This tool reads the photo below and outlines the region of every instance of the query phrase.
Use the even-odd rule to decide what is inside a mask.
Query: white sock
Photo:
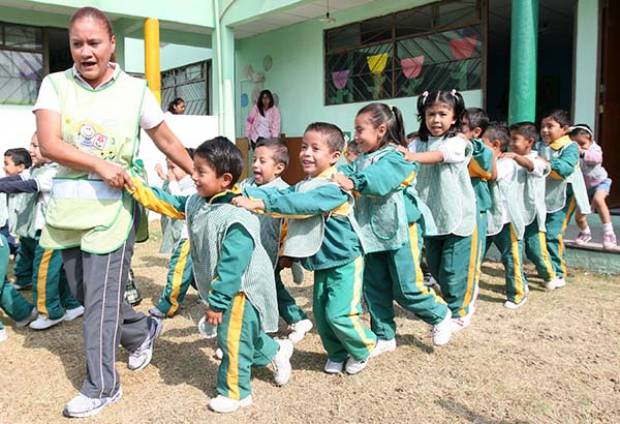
[[[589,225],[587,225],[587,223],[585,228],[580,230],[583,233],[587,234],[591,234],[591,231]]]
[[[609,223],[603,224],[603,229],[604,233],[613,233],[613,226],[611,222]]]

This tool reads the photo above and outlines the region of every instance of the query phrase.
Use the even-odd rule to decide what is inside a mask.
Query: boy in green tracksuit
[[[286,233],[286,221],[279,218],[274,218],[268,215],[260,215],[259,219],[261,226],[261,241],[272,261],[275,271],[276,290],[278,302],[278,310],[280,315],[292,330],[288,337],[294,343],[301,341],[313,325],[304,312],[297,304],[284,285],[280,275],[282,268],[279,263],[281,241]],[[289,161],[287,145],[278,139],[269,139],[259,138],[254,151],[252,169],[253,175],[239,184],[240,189],[256,187],[282,189],[290,186],[279,177],[286,168]]]
[[[496,245],[500,252],[502,263],[505,269],[506,300],[504,306],[510,309],[518,309],[526,303],[528,294],[527,280],[523,270],[524,203],[524,175],[523,170],[515,160],[506,153],[510,142],[508,130],[503,124],[491,124],[482,137],[486,145],[494,150],[495,156],[506,155],[499,158],[496,165],[497,179],[490,184],[493,206],[488,215],[488,220],[485,253],[492,244]]]
[[[344,147],[344,139],[341,130],[332,124],[318,122],[309,125],[304,133],[300,155],[301,164],[307,178],[294,186],[280,190],[275,189],[247,188],[244,193],[250,198],[236,198],[235,203],[250,210],[288,217],[288,231],[284,246],[284,256],[302,259],[302,265],[314,273],[313,311],[318,332],[328,356],[324,369],[329,374],[339,373],[345,368],[348,374],[355,374],[363,370],[376,343],[376,336],[362,324],[360,318],[362,311],[361,301],[363,280],[363,259],[360,238],[356,232],[350,195],[330,180],[336,172],[335,166]]]
[[[14,287],[6,281],[6,277],[9,260],[9,245],[4,235],[0,234],[0,308],[9,316],[16,321],[16,327],[23,327],[36,318],[37,313],[36,308],[25,299]],[[0,193],[0,226],[4,226],[7,222],[8,214],[5,194]],[[7,333],[1,320],[0,322],[0,342],[7,340]]]
[[[563,235],[577,205],[583,214],[590,214],[590,207],[584,180],[579,168],[579,145],[572,141],[567,134],[570,126],[570,119],[567,111],[555,110],[543,118],[541,125],[541,137],[546,146],[544,156],[551,164],[551,172],[546,182],[546,202],[547,214],[546,219],[547,247],[556,277],[557,278],[544,284],[549,291],[566,285],[565,279],[567,272],[564,256],[564,246]]]
[[[481,137],[489,125],[490,121],[485,111],[479,108],[467,108],[464,115],[461,130],[464,135],[469,138],[473,148],[472,156],[468,165],[468,169],[476,199],[477,212],[478,246],[478,256],[474,280],[474,293],[470,307],[475,308],[475,303],[479,290],[479,283],[481,272],[481,265],[484,254],[487,229],[487,214],[492,206],[492,200],[488,182],[495,180],[496,176],[496,159],[492,149],[485,145]]]
[[[219,137],[202,143],[195,151],[193,179],[198,193],[190,196],[173,196],[158,188],[147,188],[135,177],[133,197],[147,208],[176,219],[187,219],[194,274],[202,298],[208,305],[206,320],[210,325],[217,326],[218,345],[224,354],[218,371],[217,386],[218,396],[210,400],[209,407],[216,412],[226,413],[251,405],[251,367],[273,364],[276,384],[285,385],[291,376],[290,358],[294,349],[290,340],[275,340],[264,333],[277,331],[278,317],[273,269],[267,253],[260,243],[260,225],[257,217],[229,203],[236,193],[231,190],[242,172],[243,162],[240,150],[226,138]]]
[[[510,126],[511,139],[510,146],[511,151],[503,155],[514,159],[526,172],[525,180],[524,201],[525,210],[524,221],[525,226],[524,237],[525,256],[534,263],[539,276],[543,279],[546,284],[557,278],[551,262],[546,242],[546,228],[545,181],[551,171],[550,164],[539,155],[537,151],[533,150],[538,134],[535,124],[531,122],[520,122]]]

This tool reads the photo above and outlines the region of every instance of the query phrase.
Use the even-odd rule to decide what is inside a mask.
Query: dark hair
[[[75,22],[81,19],[88,18],[102,22],[110,38],[114,35],[111,23],[107,16],[100,10],[96,8],[87,6],[88,7],[83,7],[77,10],[72,16],[69,23],[69,29],[73,26]],[[114,51],[109,60],[116,63],[116,55]]]
[[[417,106],[418,114],[418,118],[420,125],[418,132],[419,139],[423,141],[427,141],[430,134],[425,121],[425,110],[436,103],[444,103],[452,107],[454,114],[455,123],[448,130],[444,137],[454,137],[461,129],[461,124],[465,106],[462,96],[458,91],[453,90],[451,91],[440,91],[426,92],[418,97]]]
[[[289,158],[288,149],[286,143],[277,138],[259,138],[256,143],[255,150],[261,147],[265,147],[270,149],[273,154],[273,158],[276,163],[280,163],[287,167],[289,163]]]
[[[484,135],[488,140],[492,142],[496,140],[500,141],[500,149],[503,153],[507,151],[510,143],[510,136],[508,130],[505,123],[501,122],[491,122],[486,130],[485,129]]]
[[[176,98],[170,102],[169,102],[167,110],[172,113],[174,113],[174,107],[177,106],[182,103],[185,103],[184,99],[180,97],[178,97]]]
[[[189,148],[185,148],[185,149],[190,157],[191,158],[193,159],[194,158],[195,150],[194,148],[188,147]]]
[[[27,169],[32,166],[32,159],[27,149],[23,148],[13,148],[5,151],[4,156],[10,157],[15,165],[23,165]]]
[[[350,151],[356,154],[358,154],[360,153],[359,146],[355,140],[350,140],[346,145],[347,151]]]
[[[592,130],[587,124],[583,123],[579,124],[577,124],[572,127],[571,127],[569,135],[571,138],[574,137],[582,135],[588,135],[591,140],[594,138]]]
[[[514,132],[518,135],[520,135],[526,139],[536,141],[538,137],[538,132],[536,126],[533,122],[524,121],[522,122],[515,123],[509,126],[510,132]]]
[[[221,176],[225,173],[230,173],[232,177],[231,187],[237,182],[243,170],[243,157],[238,147],[227,138],[222,136],[219,136],[202,143],[194,150],[194,158],[199,157],[207,161],[215,172],[217,177]]]
[[[357,116],[364,114],[370,114],[370,120],[374,128],[376,128],[385,123],[387,131],[380,143],[380,148],[390,142],[406,147],[408,144],[405,135],[403,120],[400,110],[396,107],[391,107],[383,103],[370,103],[358,111]]]
[[[259,95],[257,99],[257,103],[256,104],[258,108],[261,115],[262,116],[264,116],[264,111],[263,109],[262,98],[265,94],[266,95],[268,96],[270,101],[268,109],[274,106],[274,99],[272,94],[270,90],[262,90]]]
[[[549,118],[555,121],[562,127],[568,127],[571,125],[571,121],[569,113],[567,111],[559,109],[555,109],[545,115],[543,119],[547,119]]]
[[[483,134],[490,124],[489,118],[487,114],[483,109],[475,107],[465,109],[463,117],[463,121],[467,120],[468,127],[471,129],[480,128]]]
[[[332,152],[337,151],[342,152],[345,145],[344,136],[341,129],[335,125],[330,123],[322,122],[315,122],[308,125],[304,132],[304,134],[311,131],[317,132],[326,137],[328,146]]]

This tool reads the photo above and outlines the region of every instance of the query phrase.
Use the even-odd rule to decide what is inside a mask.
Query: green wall
[[[264,87],[270,89],[278,95],[282,121],[282,131],[289,136],[300,136],[310,122],[323,120],[337,124],[345,131],[352,131],[354,117],[359,109],[367,103],[353,103],[344,105],[324,106],[323,61],[323,30],[330,27],[316,19],[236,41],[236,131],[239,136],[243,135],[244,127],[243,123],[249,108],[242,108],[240,102],[241,95],[245,93],[250,96],[255,85],[245,77],[245,67],[250,64],[256,72],[264,73],[265,78]],[[332,27],[421,5],[429,1],[395,1],[386,0],[374,2],[364,6],[334,14],[336,22]],[[402,108],[407,132],[417,130],[418,126],[416,118],[416,97],[384,100],[389,104]],[[482,94],[480,90],[463,92],[467,106],[480,106],[482,102]],[[269,71],[264,71],[263,60],[267,54],[273,58],[273,65]]]
[[[205,60],[212,58],[212,49],[174,44],[165,44],[160,49],[160,66],[162,71],[192,63]],[[125,38],[125,70],[129,72],[140,73],[144,73],[144,41],[141,39]]]
[[[578,0],[575,45],[575,79],[573,116],[576,123],[586,123],[595,128],[597,108],[596,101],[598,72],[599,32],[598,28],[599,20],[599,0]]]

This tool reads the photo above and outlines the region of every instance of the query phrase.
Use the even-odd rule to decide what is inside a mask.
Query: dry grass
[[[130,372],[126,366],[126,353],[121,353],[117,366],[123,379],[123,400],[87,422],[113,423],[232,422],[406,422],[543,423],[620,422],[620,319],[620,279],[575,272],[567,288],[550,293],[543,292],[539,281],[534,279],[529,303],[522,310],[510,311],[503,308],[503,285],[501,269],[489,263],[484,269],[479,308],[471,328],[456,335],[446,348],[432,349],[428,327],[405,312],[398,313],[398,351],[375,358],[364,372],[356,376],[328,376],[321,372],[325,359],[318,336],[314,332],[297,345],[293,358],[294,376],[285,388],[277,388],[272,384],[270,370],[256,368],[253,379],[254,403],[252,407],[229,416],[218,416],[205,408],[208,398],[214,395],[217,363],[213,358],[214,345],[198,335],[195,325],[203,310],[192,289],[181,314],[165,323],[164,331],[156,346],[152,365],[140,372]],[[79,389],[84,373],[81,321],[77,320],[40,333],[8,327],[9,341],[0,344],[0,423],[51,423],[67,421],[61,415],[62,407]],[[164,283],[166,260],[157,254],[158,240],[154,238],[149,242],[138,246],[134,260],[134,270],[145,300],[138,308],[145,313],[159,295]],[[303,308],[310,310],[311,280],[307,274],[306,283],[291,289]]]

